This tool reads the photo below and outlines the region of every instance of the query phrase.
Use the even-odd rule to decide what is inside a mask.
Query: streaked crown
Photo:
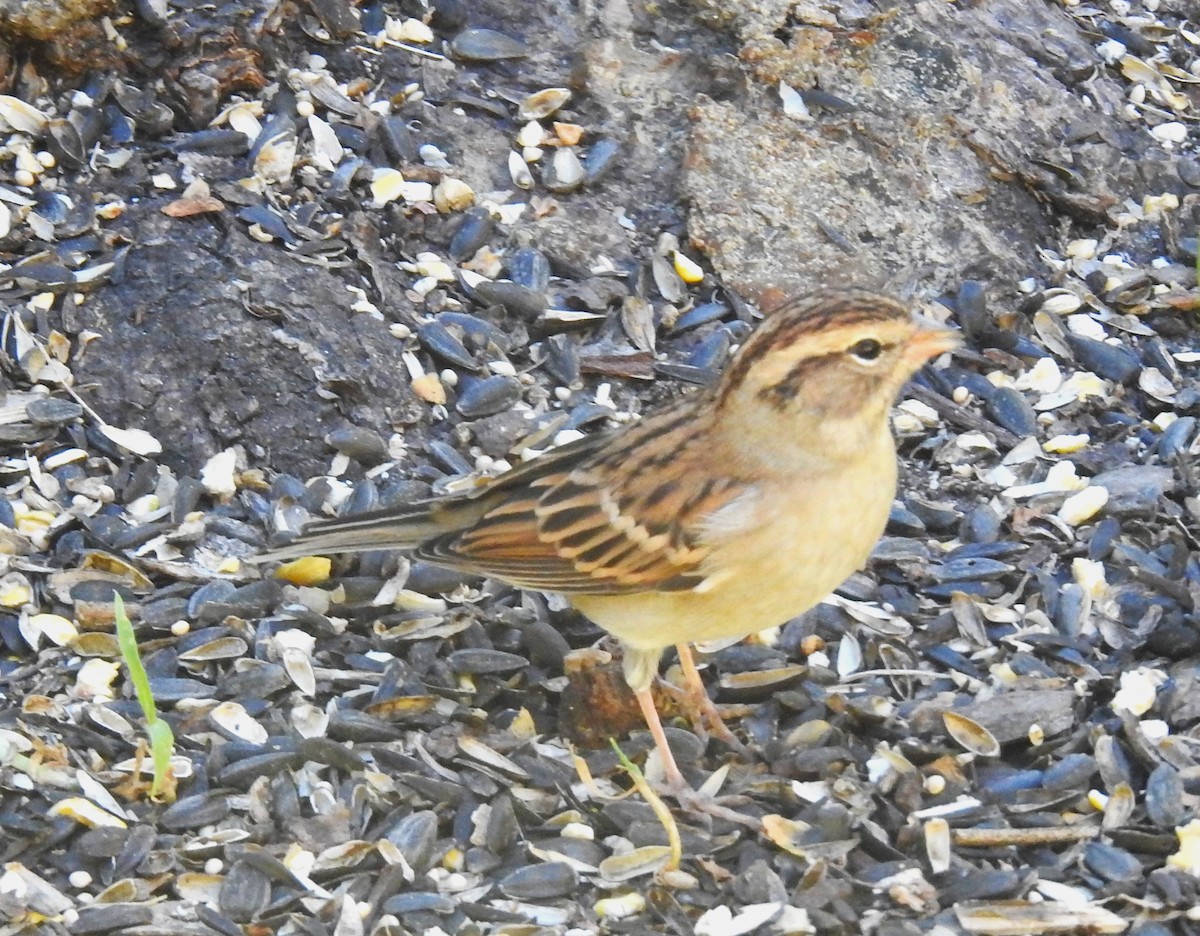
[[[884,413],[905,381],[929,358],[958,344],[956,333],[916,318],[905,305],[893,299],[864,290],[840,290],[803,296],[774,311],[742,348],[723,376],[717,392],[721,406],[758,399],[780,410],[798,409],[815,417],[852,415],[867,407]]]

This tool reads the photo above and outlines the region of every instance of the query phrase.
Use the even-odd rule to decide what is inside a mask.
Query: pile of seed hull
[[[558,85],[518,81],[530,44],[450,12],[328,5],[302,15],[294,56],[259,93],[231,93],[204,127],[189,129],[151,82],[105,75],[65,92],[47,80],[0,98],[0,284],[6,300],[0,430],[0,933],[100,934],[677,934],[1193,932],[1200,867],[1200,656],[1197,467],[1200,398],[1194,197],[1155,192],[1120,209],[1116,227],[1072,232],[1044,248],[1014,289],[966,279],[953,294],[913,296],[925,313],[963,329],[967,345],[919,374],[892,417],[901,455],[901,491],[870,565],[809,614],[740,643],[701,647],[708,687],[753,757],[699,739],[663,693],[672,744],[688,776],[752,822],[660,811],[620,761],[626,755],[654,780],[660,768],[602,633],[560,601],[382,552],[263,568],[243,561],[309,520],[461,489],[580,436],[631,422],[657,401],[713,380],[761,314],[716,278],[676,224],[642,235],[630,257],[570,261],[528,234],[620,173],[621,141],[597,125],[566,72]],[[267,445],[232,444],[191,465],[174,458],[173,441],[96,409],[76,372],[102,331],[78,326],[88,305],[119,285],[139,245],[125,236],[152,212],[186,225],[218,225],[346,279],[347,315],[378,320],[420,413],[410,424],[346,423],[328,435],[318,478],[275,470]],[[1200,32],[1178,13],[1109,10],[1095,41],[1109,68],[1129,82],[1130,116],[1179,152],[1186,173]],[[155,795],[146,719],[114,630],[113,594],[123,597],[155,707],[174,735],[165,789]],[[438,144],[438,115],[471,113],[509,134],[509,154],[485,179],[464,138]],[[347,218],[356,211],[381,220],[388,273],[404,285],[394,308],[382,302]],[[437,73],[503,77],[496,86],[429,93],[420,78]],[[313,394],[336,400],[340,384],[317,375]],[[1083,29],[1099,14],[1073,5]]]

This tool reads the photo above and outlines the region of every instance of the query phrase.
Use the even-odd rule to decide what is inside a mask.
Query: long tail
[[[428,501],[415,504],[378,510],[343,518],[315,521],[307,524],[301,533],[287,545],[247,559],[251,564],[294,559],[302,556],[358,552],[377,549],[406,549],[415,547],[427,539],[457,526],[464,505],[456,504],[457,510],[447,502]]]
[[[571,470],[604,445],[612,434],[598,433],[557,448],[504,474],[471,491],[417,502],[410,505],[386,508],[344,518],[312,522],[288,545],[247,560],[258,563],[296,558],[307,555],[352,552],[379,549],[412,549],[436,535],[469,527],[508,497],[521,496],[526,487],[543,479],[550,481],[568,476]]]

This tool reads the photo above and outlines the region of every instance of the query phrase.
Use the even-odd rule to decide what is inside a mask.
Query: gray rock
[[[191,474],[213,454],[238,442],[260,463],[269,448],[271,465],[309,477],[327,468],[324,437],[350,420],[358,425],[379,427],[417,422],[427,409],[412,395],[406,370],[397,366],[396,342],[384,321],[348,314],[345,284],[331,270],[280,260],[278,248],[252,240],[235,226],[226,233],[220,250],[213,250],[204,227],[180,225],[156,210],[137,215],[138,244],[128,255],[126,279],[79,306],[76,327],[104,334],[73,366],[77,383],[94,386],[88,402],[116,424],[144,429],[164,443],[163,463]],[[287,310],[287,328],[273,328],[247,314],[234,280],[253,277],[255,304]],[[401,286],[386,293],[401,310]],[[409,443],[420,443],[419,434],[409,432]]]
[[[693,241],[707,245],[714,268],[736,287],[757,291],[769,284],[786,293],[812,288],[813,283],[906,281],[917,270],[925,285],[955,289],[984,257],[990,280],[1025,270],[1029,252],[1049,230],[1045,201],[1074,216],[1100,220],[1111,204],[1138,191],[1138,175],[1154,176],[1162,153],[1151,139],[1132,144],[1143,152],[1125,159],[1118,150],[1122,88],[1109,74],[1088,85],[1097,95],[1095,113],[1111,114],[1089,138],[1072,146],[1070,182],[1038,159],[1039,154],[1063,152],[1061,129],[1079,116],[1078,94],[1063,77],[1082,64],[1094,75],[1095,52],[1062,8],[1007,0],[964,6],[918,3],[890,5],[888,26],[865,53],[842,39],[854,17],[845,4],[835,4],[837,25],[804,25],[787,45],[769,37],[788,27],[789,4],[703,0],[715,17],[727,20],[743,42],[751,76],[760,83],[756,99],[701,99],[690,113],[694,120],[683,184],[693,209],[688,229]],[[795,89],[816,87],[855,105],[850,113],[815,112],[811,121],[782,120],[776,85],[782,74]],[[1020,178],[1020,184],[1003,181],[998,166]],[[976,193],[978,205],[965,206],[962,192]],[[738,204],[763,205],[759,210],[730,210]],[[777,193],[766,203],[755,193]]]
[[[470,425],[474,440],[486,454],[497,458],[509,456],[518,441],[531,433],[535,428],[535,424],[529,412],[517,410],[508,410],[477,420]]]

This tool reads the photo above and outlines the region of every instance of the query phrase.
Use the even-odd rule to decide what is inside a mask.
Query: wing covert
[[[607,472],[605,464],[591,460],[544,474],[517,488],[469,527],[433,538],[418,549],[418,557],[493,577],[522,587],[571,594],[619,594],[642,591],[683,591],[701,586],[710,572],[707,563],[713,548],[708,536],[708,519],[738,498],[746,489],[733,479],[709,480],[690,488],[677,478],[695,476],[688,472],[640,471]]]

